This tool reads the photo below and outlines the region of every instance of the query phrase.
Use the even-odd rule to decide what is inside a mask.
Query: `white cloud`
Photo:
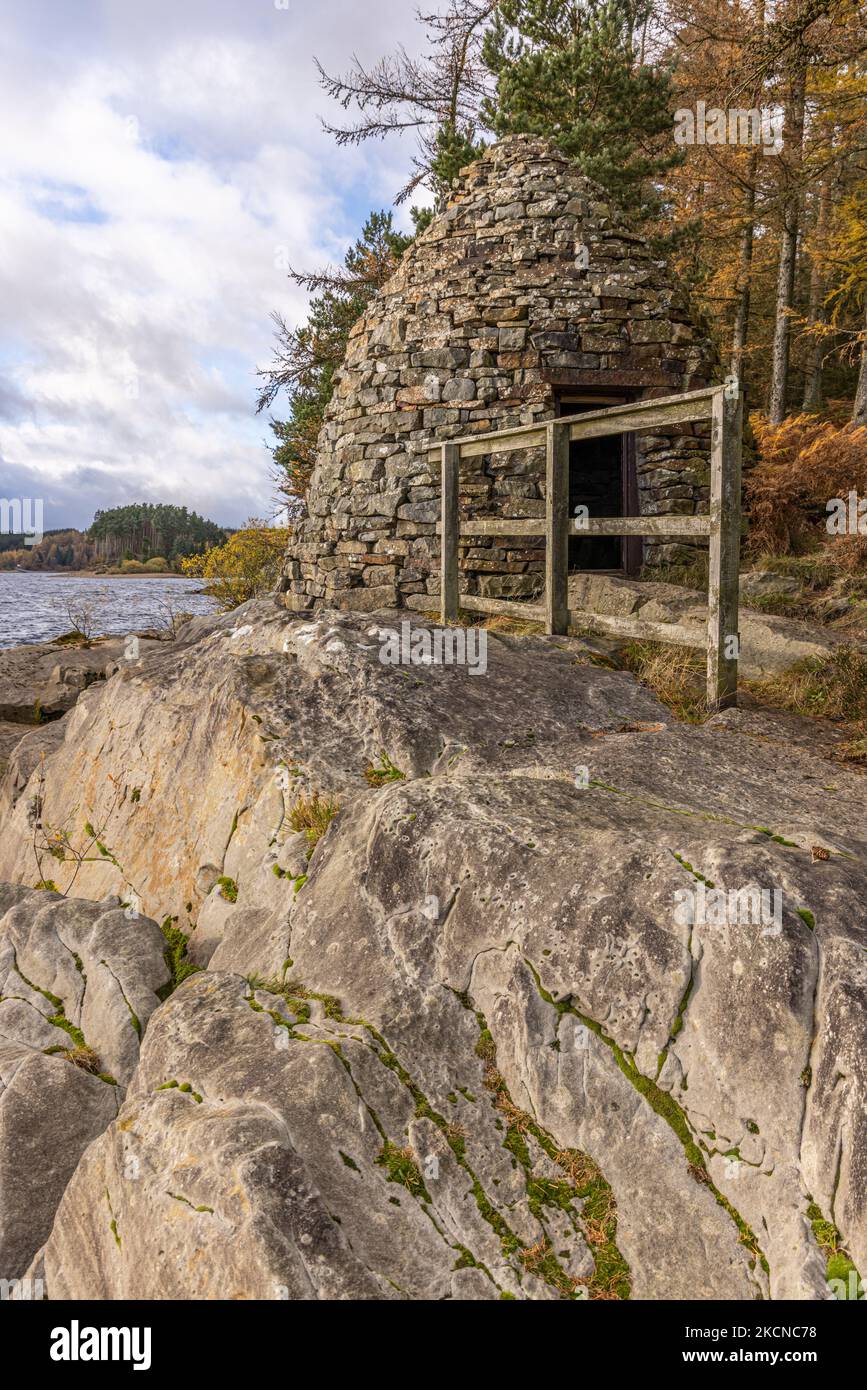
[[[23,9],[9,2],[9,44],[0,74],[0,121],[7,133],[0,199],[4,244],[0,275],[5,330],[0,336],[0,492],[46,497],[48,526],[87,522],[94,507],[137,499],[178,501],[230,524],[267,511],[274,497],[266,449],[267,420],[255,415],[255,366],[269,358],[272,308],[295,320],[304,314],[304,298],[287,279],[278,248],[287,248],[292,264],[309,267],[339,257],[368,207],[386,205],[400,184],[411,151],[388,145],[340,152],[318,126],[328,98],[317,88],[312,54],[339,68],[357,51],[368,59],[417,33],[406,0],[336,0],[317,6],[293,0],[287,12],[267,0],[150,0],[147,6],[104,0],[73,7],[60,0],[38,0]]]

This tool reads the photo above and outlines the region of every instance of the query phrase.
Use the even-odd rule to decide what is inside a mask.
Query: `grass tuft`
[[[365,769],[365,778],[369,786],[377,788],[394,781],[405,780],[406,774],[396,767],[384,749],[380,757],[380,763],[378,767],[370,762]]]
[[[80,1069],[92,1075],[99,1075],[101,1071],[101,1063],[95,1051],[89,1046],[85,1044],[62,1050],[59,1054],[63,1059]]]
[[[807,658],[797,663],[786,672],[746,683],[759,702],[808,716],[819,716],[856,724],[867,721],[867,652],[854,647],[841,646],[828,658]]]
[[[314,793],[309,796],[301,796],[289,812],[289,821],[293,831],[304,833],[308,843],[307,858],[311,857],[317,844],[340,809],[338,803],[329,798]]]
[[[623,654],[623,665],[657,696],[679,720],[696,724],[703,723],[707,716],[704,660],[694,649],[649,642],[633,642],[626,647]]]

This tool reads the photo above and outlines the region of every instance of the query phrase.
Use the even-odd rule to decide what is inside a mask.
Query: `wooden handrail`
[[[610,432],[621,433],[659,423],[711,419],[713,397],[724,388],[716,386],[703,388],[687,393],[584,412],[579,416],[560,417],[555,423],[569,426],[571,438],[598,437],[592,429],[594,425],[612,420],[620,423]],[[536,422],[480,434],[460,436],[448,441],[459,449],[461,458],[505,451],[510,448],[539,447],[545,445],[547,422]],[[438,460],[442,444],[429,447],[428,456],[431,461]],[[622,417],[636,415],[639,424],[623,423]],[[656,420],[657,411],[665,418]]]
[[[721,385],[675,396],[618,406],[496,432],[450,440],[438,446],[442,467],[441,550],[441,615],[444,626],[457,620],[460,610],[507,614],[545,623],[548,634],[567,633],[570,623],[611,634],[696,646],[704,642],[693,627],[568,610],[568,540],[570,536],[611,535],[708,535],[710,543],[707,630],[707,705],[711,711],[737,703],[738,631],[742,398]],[[573,441],[704,419],[711,420],[710,507],[708,515],[587,518],[574,521],[568,514],[569,445]],[[462,458],[545,445],[546,451],[546,517],[542,518],[480,518],[461,523],[459,513],[459,466]],[[545,602],[543,606],[460,593],[457,544],[461,536],[545,535]]]

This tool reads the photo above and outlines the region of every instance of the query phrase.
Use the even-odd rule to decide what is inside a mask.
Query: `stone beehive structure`
[[[305,520],[298,526],[287,560],[284,583],[291,609],[326,606],[365,610],[404,605],[417,610],[437,608],[440,477],[430,447],[458,436],[544,420],[584,399],[588,405],[661,396],[705,386],[711,378],[711,347],[668,267],[614,215],[595,187],[545,141],[520,135],[501,142],[462,173],[447,208],[408,250],[395,274],[354,327],[321,435]],[[633,448],[634,502],[626,514],[693,514],[707,504],[707,443],[702,426],[680,425],[638,438]],[[483,456],[461,466],[461,509],[464,516],[538,517],[544,512],[544,461],[539,450]],[[462,587],[492,597],[532,597],[542,588],[542,540],[504,536],[461,542]],[[656,537],[640,558],[649,565],[691,557],[682,542]]]

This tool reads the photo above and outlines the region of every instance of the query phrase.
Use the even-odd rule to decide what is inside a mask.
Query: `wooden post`
[[[707,705],[711,712],[737,704],[739,576],[741,493],[742,391],[733,400],[726,397],[724,388],[720,387],[713,399],[711,449],[709,575],[707,651]]]
[[[568,508],[569,484],[570,420],[548,423],[546,445],[546,533],[545,592],[546,632],[550,634],[565,634],[568,630],[568,554],[569,519]]]
[[[441,620],[443,627],[457,622],[459,610],[458,548],[459,520],[458,494],[460,446],[447,443],[442,445],[441,486]]]

